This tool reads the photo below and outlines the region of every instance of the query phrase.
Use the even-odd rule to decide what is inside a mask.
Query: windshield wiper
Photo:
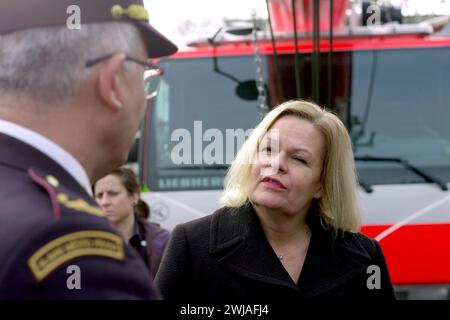
[[[388,162],[393,162],[401,164],[405,168],[415,173],[421,177],[427,182],[437,184],[441,190],[445,191],[449,190],[447,184],[441,180],[426,173],[422,170],[418,168],[411,164],[408,160],[400,158],[390,157],[383,157],[365,156],[360,157],[355,157],[355,161]],[[373,191],[372,187],[368,184],[360,180],[360,186],[368,193],[374,192]]]

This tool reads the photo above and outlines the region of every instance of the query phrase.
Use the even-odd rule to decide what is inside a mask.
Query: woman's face
[[[129,195],[126,189],[123,185],[120,178],[115,175],[111,174],[97,181],[95,185],[95,198],[97,202],[102,209],[105,215],[112,223],[116,225],[134,213],[134,205],[137,200],[137,194]]]
[[[249,200],[254,205],[277,210],[290,215],[301,213],[305,215],[313,199],[322,197],[322,189],[320,181],[323,166],[324,146],[324,139],[321,133],[308,121],[292,116],[286,116],[277,120],[261,141],[252,167],[249,188]]]

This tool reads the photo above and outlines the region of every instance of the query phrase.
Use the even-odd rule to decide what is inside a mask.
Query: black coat
[[[323,229],[318,214],[309,214],[307,221],[312,233],[310,243],[298,283],[294,283],[274,252],[266,238],[258,218],[252,206],[246,205],[233,214],[231,209],[223,208],[209,216],[177,226],[173,231],[159,270],[155,279],[156,284],[165,299],[172,300],[227,300],[240,301],[255,300],[294,299],[299,300],[313,298],[332,300],[371,299],[395,300],[395,296],[381,249],[377,242],[361,234],[347,232],[335,238],[331,231]],[[373,274],[366,271],[370,265],[377,265],[380,269],[381,289],[368,289],[367,280]]]
[[[27,144],[0,133],[0,299],[152,299],[160,297],[153,285],[151,278],[143,261],[133,249],[126,245],[122,238],[103,215],[96,203],[74,178],[54,161],[36,149]],[[79,267],[78,272],[70,266]]]

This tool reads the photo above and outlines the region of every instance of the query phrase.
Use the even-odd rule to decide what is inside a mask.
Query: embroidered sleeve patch
[[[28,260],[28,264],[37,281],[40,282],[50,273],[66,262],[73,259],[83,256],[97,256],[106,257],[118,260],[123,260],[125,255],[123,241],[121,237],[112,233],[101,231],[90,230],[86,231],[74,232],[57,238],[46,244],[34,253]]]
[[[102,211],[99,207],[95,207],[90,205],[84,200],[80,198],[81,199],[74,200],[70,200],[67,194],[62,193],[58,193],[57,198],[58,202],[63,205],[70,209],[80,211],[97,216],[99,216],[103,217],[104,215]]]

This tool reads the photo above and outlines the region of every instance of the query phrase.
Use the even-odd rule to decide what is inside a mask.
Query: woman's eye
[[[263,152],[270,153],[272,151],[270,146],[266,146],[268,147],[264,147],[262,150]]]
[[[302,158],[298,157],[294,157],[295,160],[302,163],[307,164],[307,162]]]

